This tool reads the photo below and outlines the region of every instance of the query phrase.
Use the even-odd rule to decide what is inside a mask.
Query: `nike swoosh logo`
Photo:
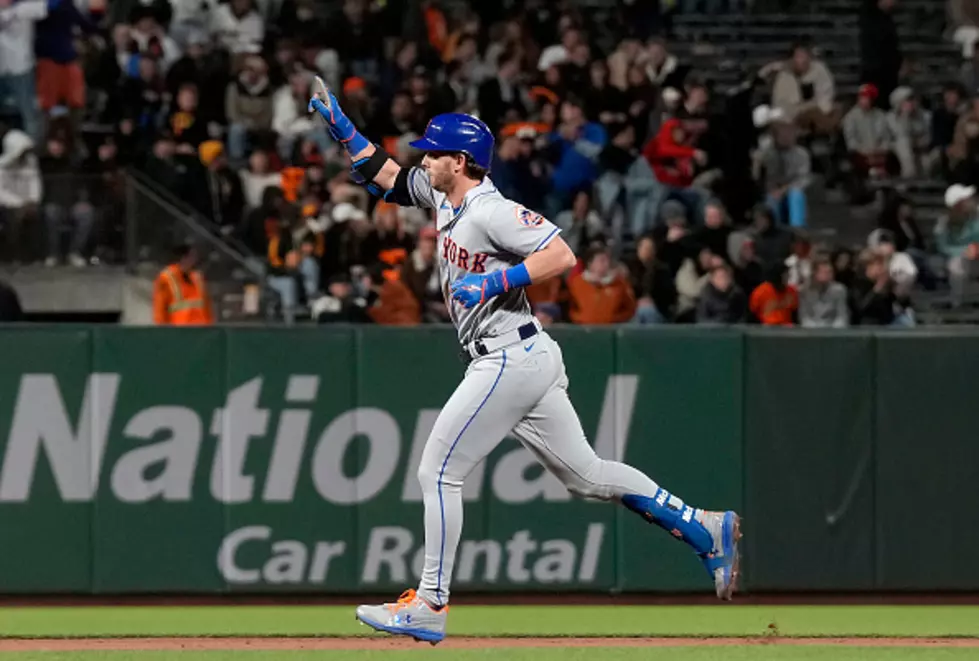
[[[533,343],[528,346],[525,346],[524,348],[525,352],[530,352],[531,350],[535,345],[535,343]]]

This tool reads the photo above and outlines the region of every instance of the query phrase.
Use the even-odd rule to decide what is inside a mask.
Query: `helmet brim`
[[[426,137],[423,137],[408,144],[412,147],[424,151],[455,151],[446,148],[446,147],[437,143]]]

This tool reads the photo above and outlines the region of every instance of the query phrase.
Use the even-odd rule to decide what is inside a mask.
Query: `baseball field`
[[[449,623],[450,637],[437,647],[374,633],[354,620],[351,606],[253,605],[213,606],[21,606],[0,608],[0,654],[12,661],[95,661],[148,661],[176,656],[193,661],[222,661],[235,655],[255,661],[321,659],[357,661],[372,659],[430,659],[542,661],[670,659],[680,661],[738,660],[819,661],[932,659],[937,660],[979,659],[979,605],[710,605],[601,605],[465,605],[454,606]]]

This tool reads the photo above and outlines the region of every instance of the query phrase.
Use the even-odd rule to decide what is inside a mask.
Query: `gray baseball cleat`
[[[710,553],[701,555],[701,560],[713,579],[717,596],[724,600],[731,600],[740,574],[740,558],[739,543],[742,536],[740,528],[740,518],[733,510],[724,512],[704,512],[703,525],[709,531],[713,539],[714,548]]]
[[[424,641],[435,645],[444,639],[445,635],[448,606],[444,606],[437,611],[417,595],[415,589],[405,590],[397,602],[373,606],[361,605],[356,610],[356,618],[373,629],[395,635],[409,636],[419,641]]]

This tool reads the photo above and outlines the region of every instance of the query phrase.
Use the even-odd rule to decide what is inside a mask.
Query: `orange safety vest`
[[[156,324],[183,325],[208,325],[214,322],[211,306],[200,274],[197,270],[190,273],[190,283],[182,274],[178,266],[174,264],[164,269],[157,278],[154,288],[154,316]]]

